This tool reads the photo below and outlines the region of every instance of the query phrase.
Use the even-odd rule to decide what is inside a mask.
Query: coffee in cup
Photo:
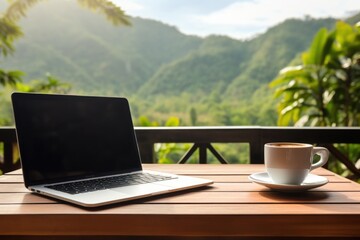
[[[265,166],[268,174],[274,183],[280,184],[299,185],[303,182],[309,173],[311,171],[322,166],[327,162],[329,155],[329,151],[323,147],[314,147],[313,145],[304,143],[276,142],[278,143],[267,143],[264,147]],[[320,160],[313,164],[315,154],[320,156]]]

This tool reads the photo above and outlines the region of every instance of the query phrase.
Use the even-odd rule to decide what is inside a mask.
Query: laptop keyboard
[[[71,194],[76,194],[94,191],[126,186],[143,184],[166,180],[175,179],[176,177],[165,176],[161,175],[146,173],[136,173],[134,174],[122,175],[103,178],[72,182],[68,183],[49,185],[45,187],[64,192]]]

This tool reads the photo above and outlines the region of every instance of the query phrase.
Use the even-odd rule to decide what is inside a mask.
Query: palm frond
[[[6,56],[14,51],[13,41],[18,38],[22,36],[23,34],[19,26],[5,18],[0,18],[0,54],[2,54]]]
[[[21,18],[26,16],[26,11],[31,7],[37,3],[45,0],[9,0],[10,4],[6,11],[4,15],[4,18],[8,19],[11,21],[15,22],[19,20]]]
[[[2,69],[0,69],[0,85],[6,86],[7,85],[14,86],[18,83],[22,81],[22,77],[24,74],[23,72],[19,71],[8,71],[8,72]]]
[[[116,6],[113,2],[106,0],[77,0],[79,4],[85,7],[98,12],[101,14],[106,16],[108,20],[112,22],[115,26],[122,25],[130,25],[130,21],[129,18],[120,7]]]

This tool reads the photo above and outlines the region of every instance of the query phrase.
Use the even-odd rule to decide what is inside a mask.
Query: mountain
[[[16,51],[14,55],[2,60],[0,67],[6,69],[18,69],[27,73],[26,81],[33,79],[43,79],[47,72],[64,81],[70,82],[74,93],[86,93],[108,95],[122,95],[130,98],[135,118],[146,115],[150,120],[163,121],[174,115],[180,117],[181,124],[214,125],[276,125],[276,101],[272,97],[273,90],[267,87],[269,82],[276,77],[279,71],[290,63],[298,61],[300,54],[307,49],[317,31],[323,27],[332,29],[337,19],[330,18],[322,19],[289,19],[271,28],[266,32],[248,40],[238,40],[223,36],[214,35],[204,38],[182,34],[177,28],[158,21],[139,18],[131,18],[131,26],[113,27],[104,17],[78,6],[75,1],[52,0],[39,3],[28,11],[28,15],[21,23],[25,37],[15,42]],[[354,24],[360,19],[360,14],[348,19]],[[193,119],[189,120],[190,111]]]
[[[354,25],[358,23],[359,21],[360,23],[360,13],[356,13],[358,14],[354,14],[353,16],[347,18],[346,21],[347,22],[352,25]]]
[[[329,29],[334,25],[335,19],[308,19],[303,20],[290,19],[270,29],[265,33],[249,41],[239,41],[225,37],[217,36],[213,36],[206,38],[197,50],[192,51],[189,55],[168,64],[159,69],[145,85],[141,88],[141,93],[149,95],[162,93],[171,94],[182,92],[209,92],[217,85],[223,86],[221,91],[225,91],[227,97],[231,96],[237,98],[240,96],[247,98],[259,87],[275,78],[280,69],[285,66],[301,52],[307,49],[314,35],[321,27],[325,27]]]
[[[247,43],[235,40],[227,37],[219,36],[212,36],[203,40],[203,42],[198,48],[187,55],[161,67],[140,90],[140,94],[148,96],[162,94],[172,95],[184,92],[194,93],[199,92],[210,92],[214,87],[219,86],[226,88],[240,72],[240,63],[246,61],[249,54],[247,48]]]
[[[110,91],[114,94],[125,94],[132,93],[151,77],[156,70],[162,65],[185,55],[200,45],[202,40],[198,37],[183,35],[175,28],[155,21],[136,18],[131,19],[132,26],[113,27],[104,17],[80,7],[73,1],[53,1],[41,2],[28,11],[28,16],[21,23],[25,37],[16,43],[16,53],[11,57],[7,58],[3,65],[7,68],[14,68],[19,69],[27,73],[27,79],[40,78],[49,72],[61,79],[72,83],[75,90],[106,92]]]

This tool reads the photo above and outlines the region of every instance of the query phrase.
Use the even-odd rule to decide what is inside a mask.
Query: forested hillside
[[[43,2],[30,9],[27,17],[22,24],[25,37],[17,42],[15,56],[6,59],[5,67],[20,69],[27,73],[27,79],[43,77],[47,71],[65,81],[71,82],[75,91],[81,90],[94,92],[125,95],[133,92],[141,86],[162,64],[167,63],[184,55],[198,47],[201,42],[201,38],[183,35],[175,28],[150,20],[131,18],[132,25],[128,27],[124,26],[116,27],[112,25],[102,17],[80,7],[72,1],[52,1]]]
[[[166,93],[171,94],[181,91],[194,92],[203,91],[208,92],[216,86],[221,86],[228,96],[237,97],[242,96],[247,98],[251,96],[251,93],[261,86],[262,84],[267,83],[275,77],[279,70],[285,66],[301,52],[307,48],[314,34],[322,27],[331,28],[336,20],[332,19],[326,19],[320,20],[308,19],[304,21],[300,20],[289,20],[277,26],[272,28],[267,32],[250,41],[237,41],[224,37],[218,37],[214,36],[204,39],[203,44],[199,48],[190,54],[167,65],[160,69],[146,84],[143,89],[143,93],[153,94]]]
[[[210,36],[206,38],[184,35],[174,27],[157,21],[137,18],[131,18],[132,26],[114,27],[102,17],[81,8],[72,1],[61,1],[49,0],[41,3],[29,10],[27,18],[22,21],[24,38],[16,42],[16,51],[14,55],[2,60],[1,67],[5,69],[18,69],[27,73],[26,80],[42,78],[49,73],[64,81],[72,83],[72,92],[126,96],[130,98],[133,112],[136,118],[143,116],[161,122],[172,116],[180,117],[182,125],[276,125],[275,100],[271,97],[272,89],[268,89],[268,84],[277,74],[279,70],[299,58],[299,54],[308,48],[313,36],[322,26],[331,29],[334,25],[336,19],[290,19],[249,40],[237,40],[224,36]]]

